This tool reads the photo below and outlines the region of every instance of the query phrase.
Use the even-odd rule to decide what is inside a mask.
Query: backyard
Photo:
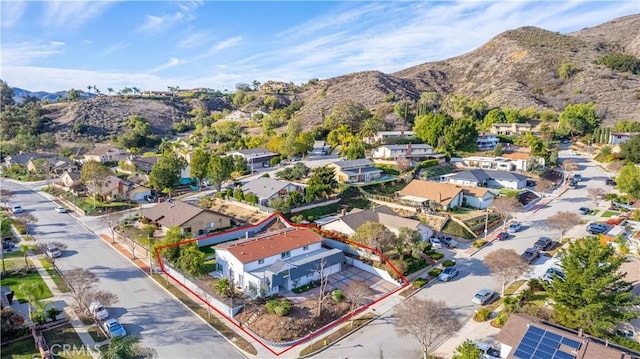
[[[84,345],[70,323],[56,328],[42,332],[46,340],[47,344],[50,348],[55,344],[62,345],[62,344],[69,345],[73,348],[77,348],[77,350],[70,350],[66,353],[61,350],[55,352],[55,358],[72,359],[90,359],[92,358],[87,351],[80,350]],[[7,345],[3,345],[1,349],[2,354],[2,358],[21,359],[30,359],[38,357],[33,338],[30,336]]]

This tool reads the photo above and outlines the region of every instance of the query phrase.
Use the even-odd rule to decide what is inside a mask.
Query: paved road
[[[559,211],[576,212],[581,205],[593,208],[594,204],[587,196],[587,187],[604,187],[605,174],[585,157],[568,155],[568,151],[562,151],[560,155],[564,158],[570,158],[577,163],[579,168],[575,173],[580,173],[585,179],[577,189],[571,190],[534,213],[530,212],[518,214],[516,219],[523,223],[523,229],[506,241],[494,241],[471,257],[467,256],[460,250],[454,255],[460,269],[460,276],[449,282],[435,282],[422,290],[416,295],[422,298],[428,298],[445,301],[455,312],[457,317],[463,322],[467,321],[479,307],[471,302],[473,295],[480,289],[484,288],[500,291],[500,285],[491,275],[482,261],[487,254],[499,248],[509,248],[521,253],[543,235],[558,241],[560,236],[559,232],[546,228],[543,220]],[[320,358],[368,358],[377,357],[394,358],[420,357],[421,351],[415,339],[409,336],[401,336],[393,329],[393,310],[391,309],[380,319],[315,357]],[[541,276],[547,268],[557,263],[554,259],[542,256],[524,277],[528,278]],[[566,236],[575,238],[586,235],[585,225],[579,225],[568,232]],[[466,338],[459,338],[461,343]],[[392,307],[393,303],[386,306]]]
[[[111,315],[123,323],[128,333],[141,336],[141,345],[156,349],[160,358],[245,358],[240,352],[152,281],[141,271],[68,214],[61,214],[54,211],[55,204],[42,195],[25,186],[2,180],[0,185],[16,194],[10,201],[21,204],[26,213],[30,213],[38,218],[38,222],[30,227],[34,237],[41,242],[54,241],[62,242],[68,246],[61,257],[56,260],[56,264],[63,270],[79,267],[88,269],[97,274],[100,279],[98,285],[100,289],[112,291],[118,295],[119,300],[110,310]]]

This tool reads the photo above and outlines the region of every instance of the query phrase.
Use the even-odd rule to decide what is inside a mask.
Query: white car
[[[122,337],[127,335],[125,328],[124,328],[116,319],[112,318],[107,320],[103,323],[105,330],[109,335],[111,337]]]
[[[52,243],[48,243],[46,246],[46,251],[48,256],[52,258],[56,258],[61,256],[62,252],[60,250],[56,245]]]
[[[23,211],[22,207],[20,206],[22,205],[16,204],[12,206],[12,212],[17,214],[18,213],[22,213]]]
[[[432,246],[433,249],[440,249],[444,246],[441,240],[435,237],[431,237],[433,238],[430,238],[430,242]]]
[[[57,206],[56,208],[55,206],[55,211],[59,213],[65,213],[67,212],[66,208],[65,208],[61,206]]]
[[[96,301],[90,303],[89,308],[90,311],[93,316],[98,320],[104,320],[109,317],[109,314],[107,310],[100,302]]]
[[[508,228],[508,232],[513,233],[520,231],[522,227],[522,224],[519,222],[514,222],[516,223],[512,223]]]

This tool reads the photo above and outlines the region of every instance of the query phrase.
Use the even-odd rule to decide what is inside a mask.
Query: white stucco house
[[[442,176],[441,178],[443,182],[465,186],[498,188],[521,189],[526,188],[526,186],[528,177],[514,172],[478,169],[473,169]]]
[[[251,193],[257,196],[259,204],[264,206],[268,206],[270,201],[275,198],[286,198],[290,192],[296,192],[301,191],[301,187],[293,183],[265,177],[260,177],[243,185],[241,188],[244,194]]]
[[[215,246],[216,266],[215,275],[222,278],[228,278],[236,287],[252,297],[264,297],[273,295],[283,291],[289,291],[312,281],[320,279],[320,267],[323,277],[340,272],[345,261],[344,253],[338,249],[330,249],[322,247],[323,238],[312,229],[293,227],[264,235],[221,244]]]

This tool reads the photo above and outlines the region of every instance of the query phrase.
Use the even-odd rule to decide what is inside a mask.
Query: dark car
[[[613,179],[609,178],[605,180],[605,184],[608,185],[613,186],[617,185],[616,181]]]
[[[534,248],[535,248],[541,251],[545,251],[549,249],[553,246],[553,242],[551,238],[547,237],[540,237],[534,244]]]
[[[527,248],[521,256],[522,259],[528,263],[531,264],[540,256],[540,251],[536,248]]]
[[[578,210],[579,213],[583,215],[586,215],[591,213],[591,209],[590,209],[586,207],[580,207]]]
[[[609,230],[612,226],[607,224],[601,223],[592,223],[587,226],[587,232],[591,234],[602,234]]]
[[[497,239],[501,241],[503,240],[507,240],[510,236],[511,235],[507,232],[500,232],[496,237]]]
[[[560,270],[552,267],[548,268],[542,278],[547,282],[550,283],[556,278],[557,278],[564,282],[565,281],[565,277],[564,273]]]
[[[15,248],[16,246],[13,242],[5,240],[2,240],[2,249],[5,250],[11,250]]]

